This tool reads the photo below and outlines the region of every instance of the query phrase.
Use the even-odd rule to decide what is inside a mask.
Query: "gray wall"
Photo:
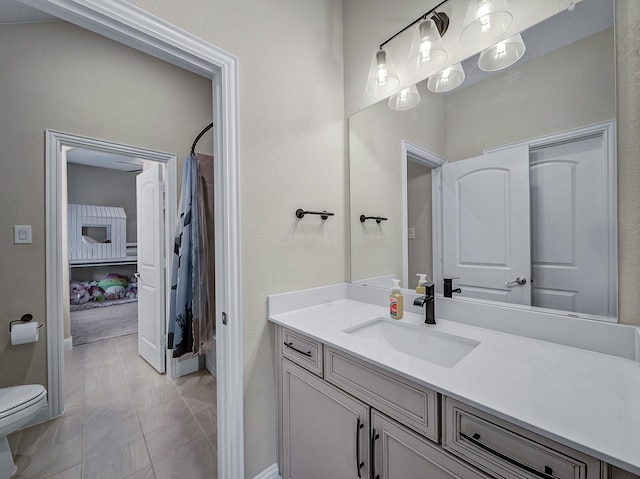
[[[126,242],[136,242],[137,218],[136,195],[136,174],[119,170],[69,163],[67,167],[67,179],[68,203],[102,206],[122,207],[127,215],[126,228]]]
[[[619,317],[622,322],[640,326],[640,248],[640,111],[640,32],[640,3],[635,0],[616,0],[616,29],[617,122],[618,142],[618,239],[619,271]]]
[[[615,118],[615,68],[613,27],[541,57],[495,75],[488,81],[480,82],[465,88],[464,84],[447,96],[447,150],[446,157],[449,162],[481,155],[485,148],[494,147],[613,119]]]
[[[134,4],[237,56],[239,60],[240,128],[242,297],[243,318],[245,474],[249,479],[276,461],[275,330],[267,321],[266,295],[345,281],[345,125],[343,86],[342,0],[190,0],[187,7],[174,0],[132,0]],[[316,217],[294,218],[296,208],[336,211],[336,215],[325,222]]]
[[[194,137],[212,118],[211,81],[185,71],[64,22],[49,22],[32,24],[0,25],[0,143],[0,203],[3,207],[0,216],[0,265],[5,273],[0,280],[0,364],[0,387],[16,384],[39,383],[47,386],[46,335],[37,343],[12,347],[9,343],[8,322],[28,312],[41,322],[45,322],[45,193],[44,130],[50,129],[173,153],[181,157],[187,155]],[[13,245],[13,224],[31,224],[33,229],[33,245]],[[211,141],[201,146],[211,149]]]
[[[431,168],[422,164],[412,161],[408,161],[407,170],[407,196],[408,228],[415,228],[415,239],[408,239],[408,277],[409,283],[406,287],[413,290],[418,284],[417,274],[427,274],[427,281],[433,281],[432,234],[432,207]]]

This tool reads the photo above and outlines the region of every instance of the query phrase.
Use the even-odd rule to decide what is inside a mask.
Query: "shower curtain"
[[[204,196],[197,157],[189,156],[184,161],[178,224],[174,244],[170,301],[170,312],[168,334],[168,347],[173,350],[173,357],[177,358],[189,353],[197,354],[206,352],[211,346],[213,331],[213,311],[210,292],[209,275],[209,259],[207,238],[206,205],[202,203]]]

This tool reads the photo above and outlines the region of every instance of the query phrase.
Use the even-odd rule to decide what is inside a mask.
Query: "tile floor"
[[[12,479],[173,479],[212,479],[217,477],[216,380],[205,370],[173,380],[159,374],[137,355],[137,334],[76,346],[65,354],[65,414],[57,419],[11,434],[9,440],[18,470]]]

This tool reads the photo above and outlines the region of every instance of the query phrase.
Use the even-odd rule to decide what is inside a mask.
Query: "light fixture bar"
[[[435,11],[450,0],[444,0],[427,12],[380,44],[379,47],[381,51],[385,45],[396,37],[422,20],[427,19],[432,13],[433,15],[432,19],[436,25],[441,37],[444,35],[448,28],[449,24],[449,17],[444,13],[439,13]]]

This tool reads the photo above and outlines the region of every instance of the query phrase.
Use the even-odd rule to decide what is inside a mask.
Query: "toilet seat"
[[[24,385],[4,388],[0,388],[0,422],[12,415],[22,411],[30,406],[39,402],[46,396],[46,389],[41,385]]]

